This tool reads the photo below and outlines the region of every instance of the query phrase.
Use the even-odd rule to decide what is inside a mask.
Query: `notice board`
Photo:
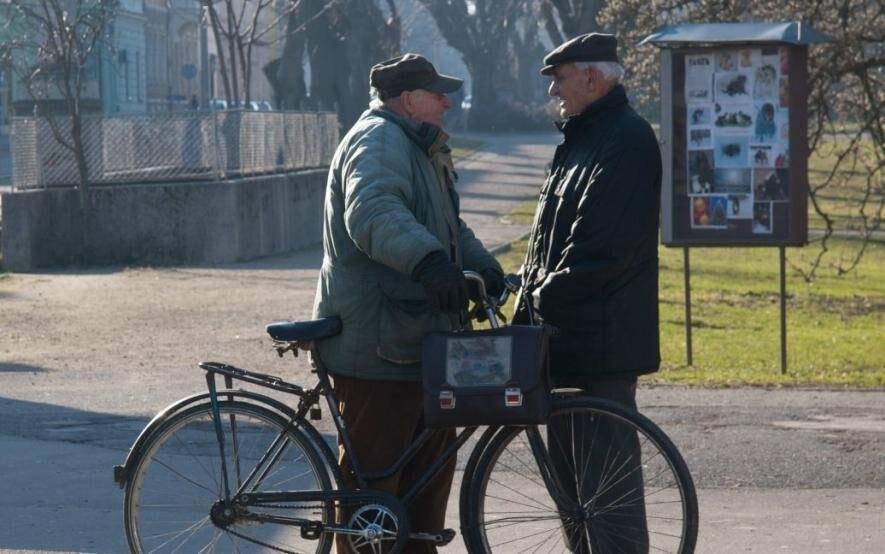
[[[751,43],[743,45],[724,44],[692,48],[666,49],[662,51],[662,115],[661,136],[664,164],[664,181],[662,189],[662,237],[664,244],[672,246],[800,246],[807,243],[807,49],[804,45]]]

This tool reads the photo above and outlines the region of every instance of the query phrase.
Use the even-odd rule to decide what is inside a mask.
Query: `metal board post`
[[[691,311],[690,265],[690,256],[688,247],[683,247],[684,269],[684,280],[685,302],[685,324],[686,346],[687,366],[693,366],[692,332]]]
[[[779,246],[780,272],[780,336],[781,358],[781,373],[784,374],[787,372],[787,352],[786,335],[787,331],[786,324],[786,273],[785,250],[784,246]]]

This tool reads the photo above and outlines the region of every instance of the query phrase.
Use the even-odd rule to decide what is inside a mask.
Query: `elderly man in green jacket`
[[[379,97],[342,139],[330,167],[324,210],[324,260],[319,279],[314,317],[339,316],[343,323],[342,334],[322,342],[318,351],[333,377],[335,392],[362,471],[378,471],[391,466],[423,429],[420,360],[422,336],[429,331],[450,331],[462,327],[469,293],[462,269],[481,272],[492,295],[504,289],[501,267],[459,217],[459,200],[454,188],[456,177],[441,122],[451,104],[445,95],[461,88],[462,80],[438,74],[431,63],[417,54],[408,54],[374,65],[369,78]],[[453,459],[408,507],[412,532],[439,532],[442,528],[455,465]],[[370,485],[398,495],[406,491],[454,438],[454,430],[439,430],[400,473]],[[435,545],[414,541],[407,548],[407,552],[436,552]],[[344,476],[352,480],[349,461],[341,448],[341,465]],[[338,537],[338,552],[348,552],[347,537]]]

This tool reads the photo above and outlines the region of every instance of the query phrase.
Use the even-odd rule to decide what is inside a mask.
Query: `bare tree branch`
[[[693,21],[774,21],[788,19],[806,21],[835,39],[834,43],[814,46],[808,61],[808,143],[812,156],[826,161],[826,170],[810,171],[809,184],[810,217],[817,227],[813,243],[818,250],[810,261],[790,264],[806,280],[813,280],[821,268],[831,268],[838,276],[853,271],[880,232],[885,194],[883,187],[885,145],[885,81],[885,61],[882,38],[885,4],[871,0],[761,0],[736,2],[729,0],[611,0],[598,18],[603,27],[618,32],[622,44],[636,44],[651,30],[663,25]],[[654,47],[624,48],[624,59],[630,86],[640,105],[654,110],[658,100],[658,57]],[[856,237],[858,246],[840,245],[839,251],[852,252],[828,264],[833,254],[832,239],[845,236]],[[846,214],[844,206],[850,202],[851,210]]]
[[[83,92],[85,72],[89,71],[89,63],[97,55],[109,24],[115,15],[117,2],[109,0],[91,3],[76,2],[65,0],[8,0],[0,9],[6,17],[5,28],[9,36],[5,46],[8,65],[17,79],[24,87],[36,107],[52,101],[53,89],[58,95],[69,124],[68,129],[62,126],[53,110],[45,110],[40,119],[47,122],[56,142],[65,149],[73,153],[78,172],[80,204],[82,209],[87,208],[86,193],[90,177],[83,144]]]

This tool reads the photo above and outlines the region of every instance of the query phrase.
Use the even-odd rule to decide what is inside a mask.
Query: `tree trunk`
[[[211,25],[218,55],[219,68],[225,93],[225,98],[229,101],[233,100],[232,90],[225,60],[222,36],[222,32],[220,28],[220,22],[214,6],[210,0],[204,0],[203,4],[206,6],[209,12]]]
[[[71,131],[74,150],[74,154],[77,166],[79,180],[78,187],[78,192],[80,207],[82,211],[87,212],[88,206],[89,170],[84,150],[82,135],[82,118],[81,114],[75,112],[71,114]]]
[[[500,112],[500,100],[497,94],[497,81],[494,76],[495,65],[500,62],[491,57],[477,56],[467,63],[472,78],[472,107],[469,113],[468,124],[470,129],[491,131],[495,130],[498,123]]]
[[[287,34],[284,44],[282,53],[273,72],[273,76],[270,80],[274,89],[278,105],[282,109],[296,110],[303,109],[306,95],[306,87],[303,61],[306,43],[306,33],[302,31],[295,32],[302,23],[301,10],[295,9],[288,15]]]
[[[227,28],[225,35],[228,45],[231,74],[231,83],[233,95],[232,101],[236,104],[240,102],[239,91],[239,78],[237,72],[237,58],[235,40],[234,36],[237,30],[235,23],[236,20],[232,4],[232,0],[225,0],[227,12]]]

